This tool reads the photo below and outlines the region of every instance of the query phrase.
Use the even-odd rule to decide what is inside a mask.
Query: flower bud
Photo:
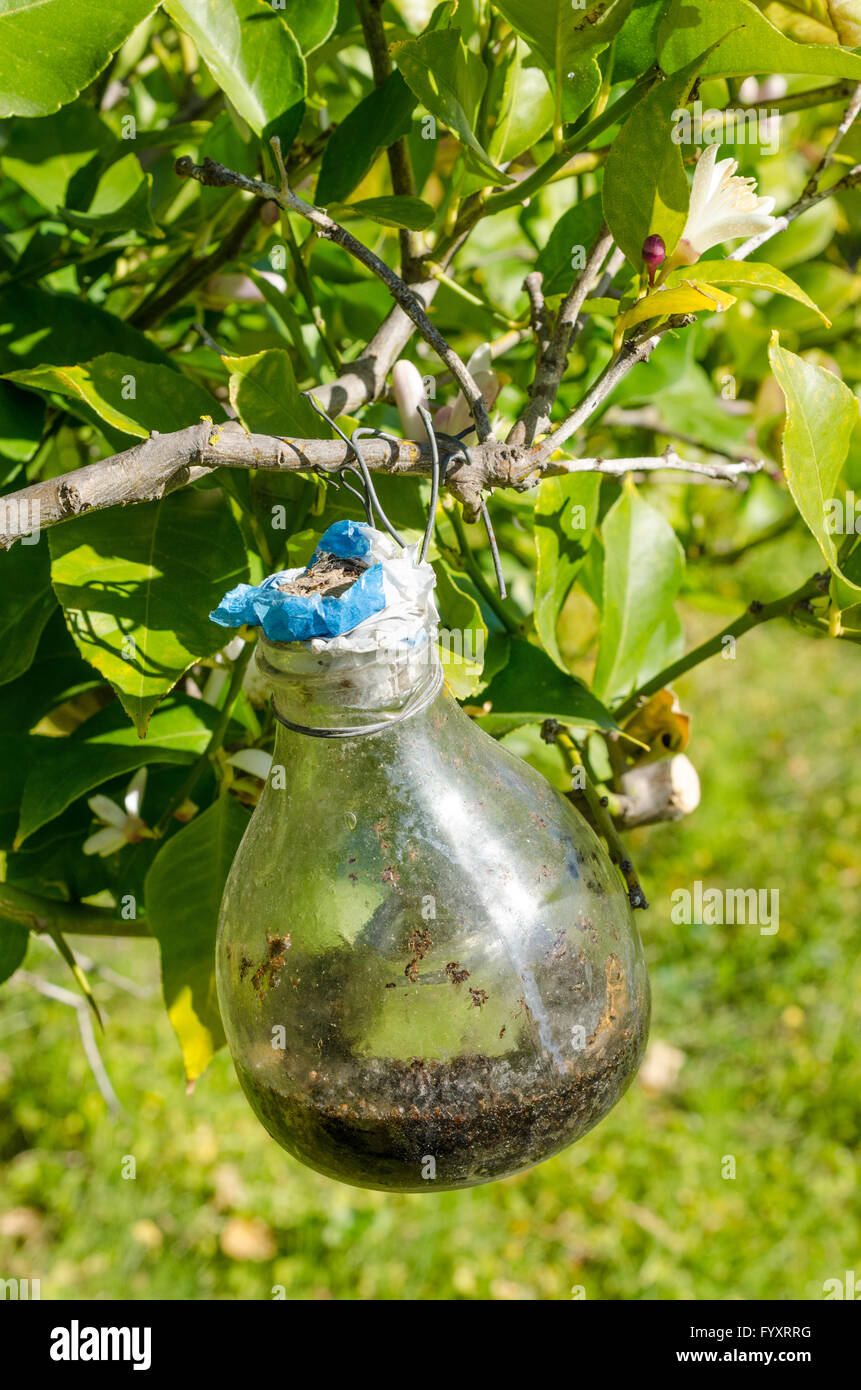
[[[428,402],[424,387],[424,381],[417,367],[412,363],[404,359],[398,359],[392,370],[392,381],[394,393],[399,412],[404,439],[421,440],[425,439],[425,430],[417,408],[420,405],[427,409]]]
[[[660,235],[652,234],[645,239],[642,250],[643,261],[649,272],[649,284],[653,285],[656,270],[664,261],[666,257],[666,249],[664,241]]]

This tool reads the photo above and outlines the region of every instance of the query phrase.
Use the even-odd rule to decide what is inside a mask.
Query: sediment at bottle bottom
[[[468,1055],[451,1062],[374,1060],[349,1068],[349,1079],[322,1070],[309,1072],[302,1087],[286,1064],[277,1085],[237,1064],[238,1077],[252,1106],[267,1131],[295,1157],[328,1176],[361,1187],[402,1191],[439,1191],[493,1181],[539,1163],[581,1138],[620,1098],[635,1073],[646,1041],[642,1031],[632,1027],[613,1052],[585,1061],[580,1071],[554,1076],[536,1068],[520,1075],[505,1061]]]

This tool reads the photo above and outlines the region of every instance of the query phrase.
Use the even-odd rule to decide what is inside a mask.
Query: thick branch
[[[325,473],[340,470],[353,456],[343,440],[288,439],[247,433],[235,420],[216,425],[206,421],[171,434],[155,435],[126,451],[0,498],[0,545],[6,548],[31,532],[46,529],[90,511],[156,500],[220,467]],[[616,476],[628,472],[674,471],[734,482],[740,474],[758,471],[758,463],[703,463],[681,459],[671,450],[655,458],[554,460],[539,457],[539,451],[488,440],[470,449],[470,462],[457,457],[448,467],[445,486],[470,512],[478,508],[481,492],[508,486],[522,491],[536,484],[543,474],[558,475],[580,471],[593,471]],[[367,437],[362,444],[363,454],[371,470],[395,474],[431,475],[432,461],[427,444]]]

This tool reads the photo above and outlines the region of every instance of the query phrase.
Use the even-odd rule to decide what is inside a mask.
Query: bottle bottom
[[[386,1191],[437,1192],[492,1182],[540,1163],[577,1141],[599,1122],[623,1094],[634,1075],[644,1050],[647,1028],[632,1016],[600,1057],[584,1058],[581,1068],[551,1075],[545,1070],[519,1073],[506,1060],[466,1055],[451,1062],[380,1060],[312,1072],[300,1088],[285,1057],[283,1089],[236,1062],[236,1071],[251,1106],[271,1136],[297,1159],[327,1176],[352,1185]]]

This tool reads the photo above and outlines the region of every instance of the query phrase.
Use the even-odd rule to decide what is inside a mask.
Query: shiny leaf
[[[795,300],[809,308],[830,328],[830,321],[807,294],[787,275],[767,263],[729,260],[700,261],[691,266],[677,268],[668,275],[665,283],[668,289],[690,280],[709,285],[745,285],[755,289],[767,290]]]
[[[536,629],[545,650],[564,672],[567,668],[557,643],[557,630],[560,614],[588,550],[597,519],[601,480],[598,473],[582,473],[543,479],[538,489],[534,520],[537,566],[534,614]]]
[[[675,0],[659,31],[659,59],[664,72],[675,73],[723,35],[730,35],[707,59],[703,67],[703,76],[713,77],[765,73],[812,74],[825,77],[861,80],[861,57],[835,45],[797,43],[782,33],[748,0]]]
[[[859,416],[859,401],[852,391],[834,374],[781,347],[776,332],[769,346],[769,361],[786,403],[786,418],[781,441],[782,464],[790,491],[798,509],[818,543],[830,568],[850,585],[850,577],[839,567],[837,534],[828,527],[833,505],[839,500],[838,481],[848,453],[851,435]]]
[[[247,578],[245,547],[233,517],[217,493],[177,492],[156,503],[143,504],[135,509],[133,527],[123,510],[103,511],[68,522],[50,532],[53,583],[79,651],[112,685],[142,736],[154,708],[192,663],[223,645],[224,632],[209,621],[209,615],[226,591]]]
[[[194,1083],[225,1040],[216,995],[214,957],[218,915],[224,883],[249,820],[248,814],[226,794],[164,844],[146,878],[145,897],[149,927],[160,944],[164,1001],[181,1047],[188,1081]]]
[[[632,485],[627,485],[602,522],[602,536],[604,545],[603,598],[599,653],[593,681],[594,690],[608,701],[629,693],[641,669],[652,635],[671,610],[682,580],[684,561],[683,550],[671,526],[662,514],[647,504]]]

